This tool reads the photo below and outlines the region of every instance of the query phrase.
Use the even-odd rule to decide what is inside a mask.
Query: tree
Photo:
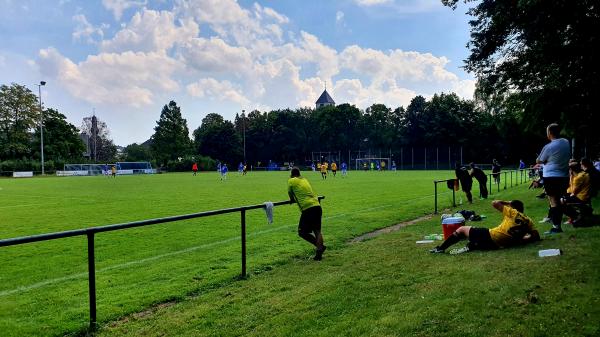
[[[29,89],[24,86],[14,83],[10,86],[4,85],[0,86],[0,159],[20,159],[28,157],[31,151],[31,147],[30,136],[32,129],[39,125],[40,120],[39,107],[37,103],[37,98]]]
[[[44,111],[44,155],[46,160],[61,161],[69,159],[81,158],[86,149],[86,146],[79,136],[79,130],[73,125],[66,121],[66,116],[51,108]],[[36,127],[33,139],[33,156],[40,159],[40,131]]]
[[[115,158],[118,150],[110,137],[110,132],[107,124],[99,119],[95,116],[91,117],[85,117],[82,124],[81,131],[87,139],[86,147],[90,155],[90,159],[96,162],[104,162],[113,161]]]
[[[567,0],[545,1],[541,0],[521,1],[503,1],[483,0],[467,11],[475,18],[470,21],[471,29],[470,54],[465,63],[465,68],[477,75],[479,95],[494,96],[500,99],[499,104],[510,104],[505,99],[518,98],[510,103],[520,115],[524,127],[542,134],[544,128],[538,129],[540,125],[546,125],[551,122],[558,122],[564,126],[568,134],[590,144],[600,144],[600,135],[591,127],[596,120],[594,115],[600,108],[596,96],[600,89],[600,64],[598,60],[600,21],[600,8],[596,0],[585,0],[571,1]],[[441,0],[446,5],[456,9],[458,0]]]
[[[151,151],[149,147],[143,144],[132,143],[134,144],[127,145],[124,149],[123,154],[123,161],[131,161],[133,162],[138,161],[150,161],[152,158]]]
[[[175,160],[180,157],[184,157],[190,153],[191,149],[191,141],[189,137],[189,132],[186,119],[182,117],[180,109],[174,101],[171,101],[163,107],[160,117],[155,128],[155,132],[152,138],[151,149],[160,164],[165,165],[170,160]]]
[[[214,113],[209,113],[202,121],[201,126],[196,129],[193,133],[194,137],[194,142],[196,149],[199,154],[223,161],[232,165],[237,163],[242,159],[241,150],[241,140],[239,135],[236,131],[232,122],[224,120],[222,116]]]

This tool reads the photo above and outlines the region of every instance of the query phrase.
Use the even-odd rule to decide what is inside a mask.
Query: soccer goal
[[[354,160],[356,161],[355,168],[357,170],[392,170],[390,158],[386,157],[380,157],[378,158],[358,158]]]
[[[56,171],[57,176],[76,176],[99,175],[106,175],[110,174],[112,166],[116,167],[118,175],[143,174],[152,174],[156,173],[156,170],[152,168],[150,162],[117,162],[113,164],[105,163],[107,164],[64,164],[64,171]]]

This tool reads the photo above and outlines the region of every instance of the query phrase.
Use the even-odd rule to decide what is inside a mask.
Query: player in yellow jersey
[[[496,200],[492,202],[492,206],[503,214],[503,218],[500,225],[492,229],[468,226],[461,226],[439,246],[429,251],[432,253],[444,253],[447,248],[465,239],[469,241],[466,247],[457,250],[453,253],[461,253],[473,250],[491,250],[513,246],[535,241],[540,239],[538,231],[535,228],[531,219],[523,214],[524,208],[523,204],[520,200],[506,201]]]
[[[323,180],[325,180],[327,177],[328,163],[326,161],[321,164],[320,169],[321,175]]]
[[[291,176],[288,182],[288,194],[291,201],[297,203],[301,212],[298,229],[298,235],[305,240],[312,244],[316,247],[316,252],[314,260],[321,260],[326,247],[323,243],[323,239],[321,231],[322,211],[317,195],[312,188],[310,184],[305,178],[300,176],[300,171],[298,167],[293,167],[291,171]]]
[[[336,162],[332,162],[331,166],[331,170],[334,177],[336,176],[337,169],[337,165]]]

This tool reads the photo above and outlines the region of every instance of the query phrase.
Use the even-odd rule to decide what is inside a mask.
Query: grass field
[[[8,238],[196,212],[287,199],[286,188],[287,172],[261,172],[242,177],[234,173],[223,183],[215,173],[204,173],[194,177],[188,174],[106,177],[37,178],[20,180],[0,179],[0,238]],[[239,213],[100,234],[96,236],[96,257],[99,322],[108,322],[158,303],[180,298],[231,282],[240,270]],[[88,316],[86,241],[84,237],[71,238],[4,248],[0,248],[0,330],[3,336],[42,335],[57,335],[80,332],[86,327]],[[325,239],[331,252],[343,246],[348,239],[372,230],[432,212],[433,179],[452,176],[449,172],[406,171],[402,172],[352,172],[346,180],[339,177],[322,181],[317,173],[305,172],[318,194],[325,195],[324,207]],[[256,274],[288,262],[290,258],[309,258],[312,251],[309,245],[296,237],[296,224],[299,213],[295,205],[275,208],[275,223],[268,225],[262,210],[248,212],[248,272]],[[450,203],[449,193],[441,197],[441,203]]]
[[[348,240],[363,233],[433,212],[433,179],[451,177],[453,173],[440,171],[408,171],[400,172],[351,172],[350,177],[321,180],[317,173],[305,172],[318,194],[324,195],[324,237],[329,248],[320,264],[311,260],[313,249],[295,235],[299,213],[296,205],[276,207],[274,224],[267,225],[263,210],[247,212],[249,280],[235,281],[240,272],[239,213],[100,234],[96,235],[96,258],[100,335],[232,336],[237,335],[274,336],[398,336],[402,335],[439,336],[589,336],[600,335],[599,262],[600,227],[573,230],[569,226],[566,233],[530,246],[498,252],[472,253],[459,256],[431,256],[426,247],[414,244],[426,234],[441,232],[438,217],[363,243],[348,244]],[[0,179],[0,238],[6,238],[175,215],[286,199],[287,172],[262,172],[243,177],[233,174],[223,183],[215,173],[142,176],[11,179]],[[0,336],[81,334],[86,329],[88,318],[86,239],[82,237],[0,248]],[[492,195],[525,200],[527,213],[537,220],[546,212],[546,204],[523,185]],[[479,225],[491,227],[500,219],[485,200],[468,207],[490,216]],[[559,258],[539,259],[537,249],[560,248],[566,253]],[[451,194],[443,190],[440,200],[443,206],[451,204]]]

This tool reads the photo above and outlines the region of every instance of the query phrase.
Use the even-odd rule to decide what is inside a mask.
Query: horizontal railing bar
[[[51,233],[0,240],[0,247],[17,245],[22,244],[43,241],[47,241],[57,239],[103,232],[112,231],[130,228],[170,222],[217,215],[238,212],[244,210],[250,210],[264,208],[265,204],[258,204],[239,207],[208,211],[161,218],[151,219],[139,221],[117,224],[93,227],[82,229],[73,230]],[[273,202],[273,206],[292,204],[292,201],[285,201]],[[324,199],[324,195],[317,198],[320,200]]]

